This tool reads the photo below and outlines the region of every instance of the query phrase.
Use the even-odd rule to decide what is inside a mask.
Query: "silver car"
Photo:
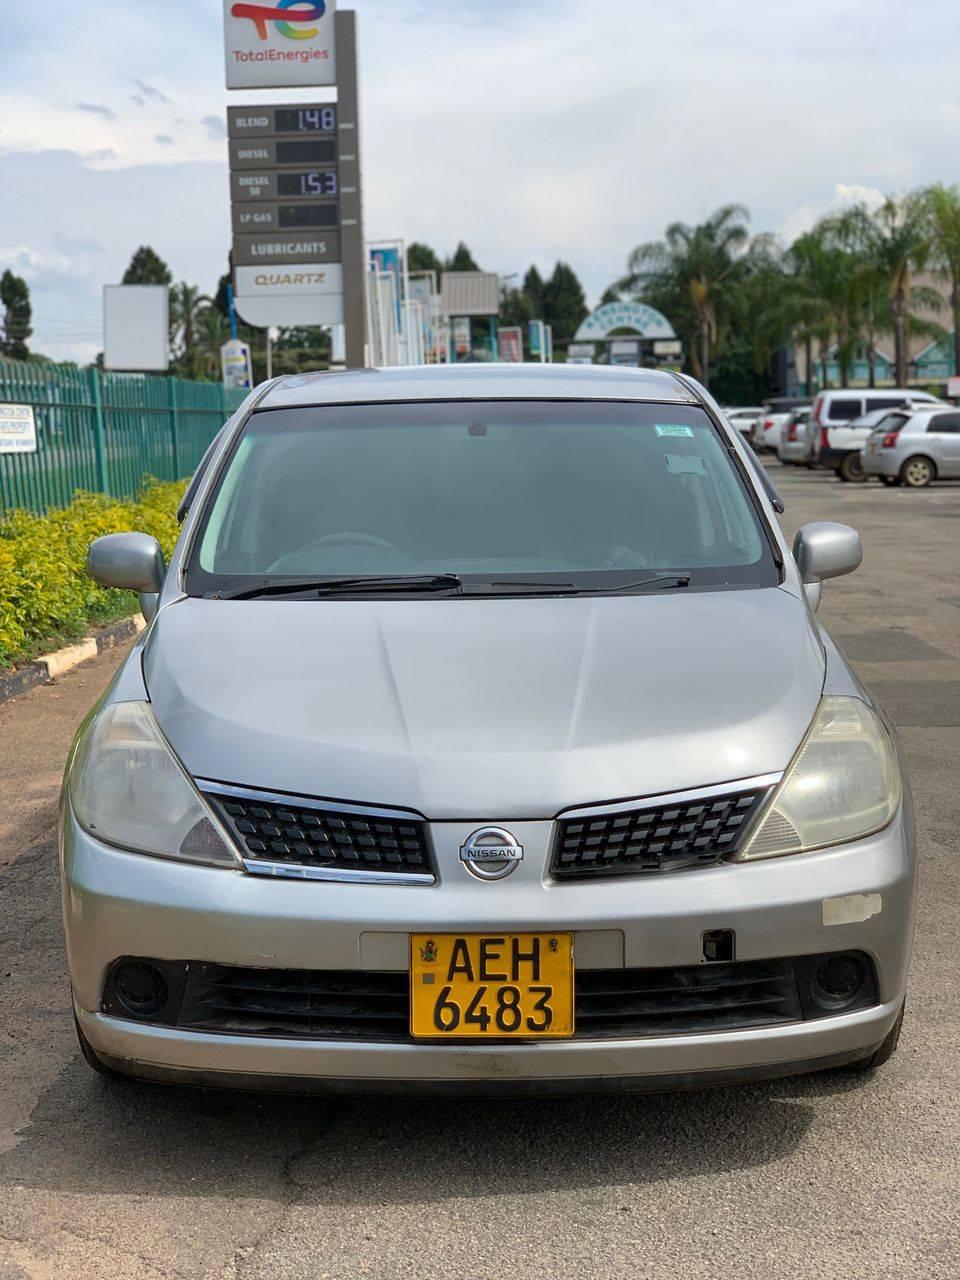
[[[865,444],[862,456],[863,470],[866,476],[877,476],[889,486],[925,487],[937,479],[960,478],[960,409],[924,407],[890,413],[877,423]]]
[[[186,495],[184,529],[168,567],[152,538],[114,534],[91,545],[88,569],[99,582],[138,591],[150,625],[79,732],[66,769],[61,826],[63,909],[74,1006],[83,1054],[95,1069],[160,1080],[256,1087],[483,1092],[678,1086],[886,1061],[899,1038],[914,917],[915,859],[910,800],[890,728],[815,617],[823,580],[858,567],[859,537],[841,524],[808,524],[789,548],[775,518],[782,507],[754,457],[700,386],[679,374],[623,369],[475,365],[284,377],[257,389],[223,430]]]
[[[810,407],[797,409],[790,415],[782,429],[777,447],[777,455],[780,462],[786,465],[806,465],[812,461],[812,450],[813,432],[810,426]]]

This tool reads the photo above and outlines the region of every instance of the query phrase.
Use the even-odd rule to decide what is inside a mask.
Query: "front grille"
[[[185,1028],[239,1035],[380,1041],[399,1041],[408,1038],[409,977],[404,973],[333,971],[273,970],[192,963],[188,966],[178,1025]]]
[[[624,811],[558,820],[551,866],[552,875],[563,878],[666,871],[715,864],[738,849],[752,820],[769,791],[767,787]]]
[[[311,802],[273,797],[269,799],[217,792],[204,788],[205,796],[230,831],[248,863],[275,864],[330,871],[431,874],[431,866],[424,822],[411,818],[360,813],[316,806]]]
[[[670,969],[586,971],[576,974],[576,1032],[580,1038],[626,1038],[748,1028],[801,1020],[802,1014],[792,960],[773,960]]]
[[[224,1034],[304,1039],[409,1042],[409,975],[405,972],[315,971],[249,968],[200,963],[150,962],[163,966],[170,988],[183,994],[162,1017],[164,1025]],[[667,968],[587,970],[575,974],[575,1039],[633,1038],[746,1029],[813,1019],[839,1010],[810,1000],[811,976],[825,956]],[[861,952],[856,954],[865,974],[862,988],[842,1012],[876,1004],[876,988],[872,962]],[[117,1015],[110,1001],[109,978],[103,1006]]]

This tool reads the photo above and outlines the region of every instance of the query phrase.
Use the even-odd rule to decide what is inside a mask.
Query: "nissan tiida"
[[[68,762],[62,800],[63,907],[75,1012],[83,1055],[97,1069],[165,1081],[322,1089],[487,1091],[667,1087],[832,1067],[875,1068],[895,1049],[902,1017],[915,902],[914,840],[909,797],[890,727],[815,616],[823,580],[855,570],[862,556],[857,533],[837,523],[808,524],[789,546],[775,517],[782,507],[757,462],[702,387],[668,371],[469,365],[285,377],[256,389],[210,447],[184,497],[182,533],[168,565],[151,537],[117,533],[92,544],[87,567],[98,583],[138,591],[149,626],[80,730]]]

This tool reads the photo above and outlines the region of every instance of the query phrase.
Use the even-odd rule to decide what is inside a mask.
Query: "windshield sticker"
[[[694,430],[690,427],[686,425],[676,424],[655,424],[654,428],[658,437],[681,437],[694,438]]]
[[[675,455],[667,453],[664,457],[667,465],[667,469],[670,474],[689,474],[701,476],[706,476],[706,469],[702,457],[698,456]]]

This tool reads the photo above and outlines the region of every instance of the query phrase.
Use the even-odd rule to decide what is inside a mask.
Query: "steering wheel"
[[[407,553],[392,543],[377,536],[362,532],[345,531],[320,536],[298,548],[298,552],[304,552],[326,546],[367,545],[396,552],[408,558]]]

